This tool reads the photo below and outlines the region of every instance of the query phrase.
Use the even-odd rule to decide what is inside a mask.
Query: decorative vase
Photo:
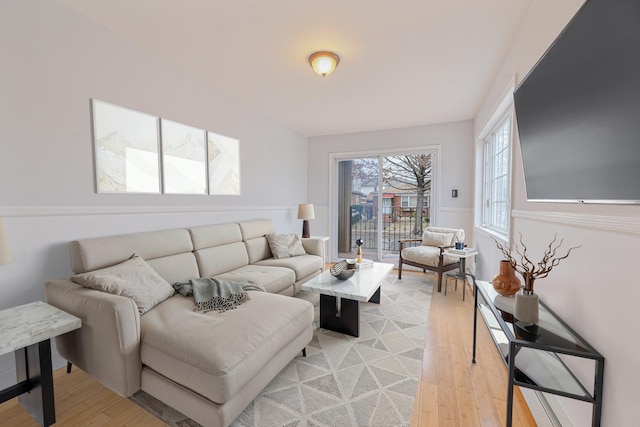
[[[514,316],[518,321],[529,324],[533,324],[537,323],[539,319],[538,315],[539,311],[539,302],[537,294],[524,290],[517,292],[515,298]]]
[[[513,268],[508,260],[502,260],[500,263],[500,269],[498,274],[494,276],[492,283],[494,288],[498,294],[505,296],[511,296],[515,294],[521,289],[521,281],[516,277],[514,268]]]
[[[534,294],[534,276],[529,273],[523,273],[524,285],[522,291],[518,292],[515,298],[514,317],[518,320],[525,323],[534,324],[538,322],[539,318],[539,300],[537,294]]]

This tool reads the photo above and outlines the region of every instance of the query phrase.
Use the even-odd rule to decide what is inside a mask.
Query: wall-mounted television
[[[587,0],[571,21],[513,93],[528,200],[593,203],[640,203],[640,0]]]

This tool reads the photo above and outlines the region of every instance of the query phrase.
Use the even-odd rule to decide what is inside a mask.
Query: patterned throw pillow
[[[287,258],[294,256],[305,255],[306,253],[299,236],[296,234],[268,234],[266,237],[272,254],[275,259]]]
[[[422,244],[426,246],[449,246],[453,245],[454,237],[454,233],[446,233],[432,232],[425,230],[423,234],[423,239]]]
[[[131,258],[117,265],[77,275],[71,277],[71,281],[88,288],[127,297],[133,300],[137,306],[139,313],[143,314],[174,294],[174,288],[138,255],[134,254]]]

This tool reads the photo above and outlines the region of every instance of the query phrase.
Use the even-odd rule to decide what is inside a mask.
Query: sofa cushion
[[[305,255],[306,253],[299,236],[296,234],[277,234],[273,233],[266,236],[273,258],[278,259],[296,256]]]
[[[194,252],[200,273],[200,277],[209,277],[243,267],[249,263],[249,259],[247,254],[245,244],[241,242],[236,242],[197,250]]]
[[[272,258],[258,262],[254,265],[264,266],[283,267],[293,270],[295,273],[295,280],[296,282],[316,272],[320,272],[323,267],[323,262],[321,257],[307,254],[307,255],[278,259],[274,259]]]
[[[264,288],[266,292],[275,293],[279,293],[285,289],[292,286],[296,280],[296,276],[294,270],[288,268],[259,265],[249,265],[233,270],[213,276],[217,279],[242,282],[243,281],[250,281]]]
[[[71,281],[88,288],[123,296],[130,298],[134,301],[140,314],[144,314],[161,302],[172,296],[175,292],[172,286],[141,258],[134,254],[131,258],[119,264],[110,267],[76,275],[71,277]]]
[[[411,247],[403,249],[402,254],[402,258],[405,260],[429,266],[436,267],[439,265],[439,257],[440,249],[432,246],[419,246],[415,247]],[[458,262],[458,258],[445,253],[443,256],[443,265],[452,264]]]
[[[263,236],[261,237],[250,239],[244,242],[249,259],[249,264],[253,264],[259,261],[272,257],[272,256],[267,239]]]
[[[259,219],[257,220],[252,220],[239,222],[238,225],[241,231],[242,239],[245,243],[249,259],[249,264],[253,264],[259,261],[272,257],[266,235],[275,233],[274,223],[268,219]]]
[[[240,228],[237,223],[227,223],[223,224],[218,224],[193,227],[188,229],[193,242],[193,246],[195,250],[203,249],[242,241],[242,236]]]
[[[146,260],[147,263],[162,277],[170,284],[180,281],[183,281],[199,277],[199,271],[195,256],[193,252],[187,252],[164,257]]]
[[[196,392],[218,404],[222,404],[241,390],[280,350],[306,330],[313,321],[314,310],[309,301],[266,293],[250,291],[251,299],[235,309],[222,313],[214,312],[204,313],[192,311],[195,306],[192,298],[178,295],[163,302],[141,319],[141,360],[143,364],[164,376]]]
[[[269,234],[275,233],[275,229],[272,220],[268,219],[259,219],[257,220],[252,220],[239,222],[238,225],[240,228],[242,235],[242,240],[246,241],[252,239],[265,236]]]
[[[190,253],[193,249],[191,237],[186,229],[175,229],[137,233],[125,235],[91,238],[70,242],[70,249],[73,273],[83,273],[111,266],[126,260],[134,253],[147,260],[169,256],[182,253]]]

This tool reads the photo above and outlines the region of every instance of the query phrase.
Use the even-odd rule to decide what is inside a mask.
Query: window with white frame
[[[508,234],[509,226],[511,171],[510,164],[511,159],[512,127],[512,117],[508,112],[489,133],[484,141],[483,222],[483,226],[501,234]]]
[[[416,207],[417,203],[417,196],[413,195],[404,195],[402,196],[401,197],[401,207]],[[424,199],[423,200],[423,207],[428,207],[429,205],[429,195],[425,195]]]

